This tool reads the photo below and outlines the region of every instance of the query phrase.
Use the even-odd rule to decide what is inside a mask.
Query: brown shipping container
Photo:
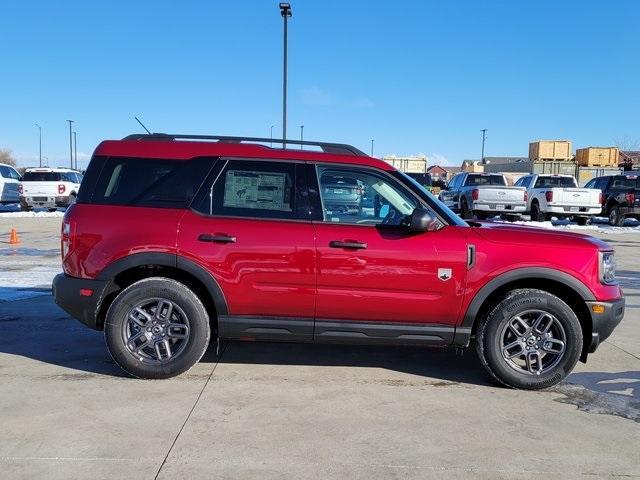
[[[576,150],[576,161],[581,166],[617,167],[619,160],[619,152],[617,147],[589,147]]]
[[[532,142],[529,145],[529,159],[535,161],[545,160],[566,161],[571,159],[572,151],[572,146],[571,142],[566,140],[548,141],[540,140],[542,141]]]

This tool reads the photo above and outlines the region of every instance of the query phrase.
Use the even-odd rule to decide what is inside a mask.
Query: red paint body
[[[73,277],[92,279],[116,260],[138,252],[159,252],[184,256],[208,270],[222,288],[231,315],[245,315],[415,323],[460,325],[469,304],[482,287],[500,274],[522,267],[546,267],[569,274],[587,286],[597,300],[611,300],[622,296],[620,287],[600,284],[598,269],[598,250],[612,250],[605,243],[587,236],[525,227],[488,224],[478,227],[447,226],[438,231],[415,234],[385,233],[371,226],[339,225],[319,222],[246,219],[204,216],[189,210],[143,208],[76,204],[69,209],[64,219],[71,229],[69,252],[63,260],[64,272]],[[255,145],[196,142],[171,142],[105,141],[97,148],[96,155],[188,159],[198,156],[213,156],[291,160],[367,166],[389,171],[395,170],[385,162],[373,158],[290,150],[278,151]],[[226,234],[237,238],[236,243],[224,244],[198,242],[200,234]],[[354,251],[327,247],[332,240],[367,242],[367,249]],[[475,245],[476,259],[473,268],[467,269],[467,245]],[[438,278],[438,268],[450,268],[453,277],[445,281]]]

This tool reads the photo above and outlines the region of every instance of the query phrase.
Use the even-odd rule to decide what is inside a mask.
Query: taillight
[[[545,193],[545,197],[547,202],[552,202],[553,200],[553,191],[548,191],[546,192]]]
[[[63,184],[59,184],[58,187],[58,194],[63,194],[66,190],[66,186]]]
[[[18,188],[18,192],[21,196],[23,193],[23,188],[22,184],[18,184],[17,190]]]
[[[61,229],[61,252],[62,260],[64,260],[68,254],[72,246],[73,238],[72,226],[70,222],[63,222]]]
[[[525,203],[528,202],[528,192],[525,190],[523,193],[523,199]]]
[[[479,197],[479,191],[478,189],[474,189],[472,192],[472,199],[473,201],[477,201]]]
[[[635,200],[635,196],[634,193],[630,192],[625,195],[627,203],[631,205],[633,204]]]
[[[602,191],[600,191],[599,196],[599,203],[602,205],[604,205],[604,196]]]

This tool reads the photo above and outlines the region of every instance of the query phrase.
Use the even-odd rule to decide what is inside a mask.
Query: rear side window
[[[471,174],[467,176],[466,186],[494,185],[506,186],[504,178],[500,175],[487,175],[475,174]]]
[[[200,158],[189,160],[150,159],[113,157],[102,160],[102,168],[94,187],[90,193],[81,189],[81,202],[88,203],[167,208],[186,208],[189,204],[208,173],[213,162],[211,158]]]
[[[193,206],[194,209],[206,215],[257,218],[286,219],[297,219],[305,216],[303,209],[303,201],[296,189],[296,180],[297,164],[288,162],[229,160],[221,172],[212,176],[203,187]]]
[[[577,187],[574,178],[570,177],[539,177],[536,182],[535,188],[554,188],[552,187],[568,188]]]
[[[61,181],[61,174],[58,172],[37,172],[34,171],[30,172],[26,172],[23,177],[22,181],[26,182],[39,181]]]

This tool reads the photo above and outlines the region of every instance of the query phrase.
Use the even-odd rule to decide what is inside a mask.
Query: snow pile
[[[62,271],[60,263],[59,250],[20,249],[2,248],[0,252],[0,304],[4,301],[13,301],[45,295],[50,295],[51,284],[54,276]]]
[[[513,225],[519,225],[557,230],[567,230],[587,233],[592,232],[597,232],[607,234],[640,233],[640,222],[633,219],[627,219],[624,226],[618,227],[610,226],[607,219],[602,217],[594,217],[589,225],[580,226],[567,220],[557,220],[540,222],[520,220],[511,222],[502,220],[498,217],[490,220],[495,223],[501,223]]]
[[[59,210],[54,212],[42,211],[8,211],[0,211],[0,218],[18,218],[41,217],[63,217],[65,212]]]

